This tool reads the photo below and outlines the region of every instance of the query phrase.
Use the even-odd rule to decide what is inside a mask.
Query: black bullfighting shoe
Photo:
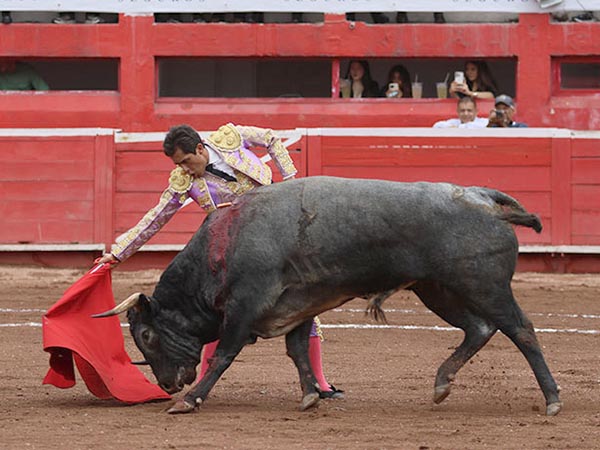
[[[331,390],[329,391],[322,391],[318,389],[317,390],[319,394],[319,398],[324,399],[342,399],[345,397],[344,392],[343,390],[336,389],[334,385],[330,385]]]

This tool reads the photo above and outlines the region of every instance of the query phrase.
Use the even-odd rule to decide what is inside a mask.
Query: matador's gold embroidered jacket
[[[146,214],[135,226],[118,238],[110,252],[122,262],[134,253],[166,224],[181,207],[188,198],[192,199],[210,214],[219,204],[228,202],[257,186],[271,184],[272,178],[271,169],[264,163],[248,147],[253,145],[266,148],[284,179],[294,176],[297,171],[287,150],[279,138],[269,129],[234,125],[230,123],[221,127],[205,140],[205,144],[215,150],[234,171],[237,181],[229,182],[208,172],[203,176],[196,179],[178,167],[171,172],[168,188],[161,195],[159,203]]]

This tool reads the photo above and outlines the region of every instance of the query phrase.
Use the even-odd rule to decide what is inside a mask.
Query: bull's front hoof
[[[183,399],[176,401],[176,403],[166,412],[169,414],[184,414],[192,412],[196,409],[196,405],[189,403]]]
[[[304,396],[301,403],[300,408],[301,411],[304,411],[308,409],[317,405],[319,401],[319,394],[315,392],[315,393],[308,394]]]
[[[556,402],[547,405],[546,414],[548,416],[554,416],[558,414],[561,410],[563,405],[562,402]]]
[[[446,385],[436,386],[434,389],[434,394],[433,399],[434,403],[438,404],[442,402],[450,393],[451,389],[451,385],[449,384],[444,384]]]

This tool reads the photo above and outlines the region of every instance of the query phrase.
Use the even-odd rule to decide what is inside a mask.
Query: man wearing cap
[[[514,100],[508,95],[503,94],[495,97],[495,109],[490,111],[488,127],[503,127],[516,128],[527,127],[526,123],[517,122],[513,121],[513,117],[516,111]]]

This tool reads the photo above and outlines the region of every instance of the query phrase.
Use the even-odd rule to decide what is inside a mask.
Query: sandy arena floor
[[[198,413],[181,416],[166,415],[167,402],[130,406],[94,398],[79,379],[74,389],[64,390],[40,384],[48,368],[48,354],[42,351],[41,316],[83,272],[75,270],[10,267],[0,267],[0,379],[3,387],[0,402],[0,449],[122,449],[126,448],[153,449],[216,448],[245,449],[600,449],[600,275],[562,275],[518,274],[513,283],[516,297],[535,325],[549,366],[562,389],[563,410],[557,417],[546,417],[543,396],[525,359],[504,335],[497,335],[459,372],[451,394],[441,405],[432,405],[433,381],[438,366],[462,340],[462,333],[453,329],[430,312],[410,293],[397,294],[384,304],[391,329],[359,327],[375,323],[363,315],[364,301],[356,300],[321,316],[325,328],[324,357],[328,380],[347,392],[344,400],[321,401],[317,408],[307,412],[297,411],[301,396],[295,368],[285,353],[284,338],[261,341],[245,349],[212,391],[211,396]],[[139,290],[150,294],[160,272],[115,272],[112,281],[117,300]],[[135,360],[140,355],[125,327],[126,348]],[[357,325],[346,329],[337,325]]]

